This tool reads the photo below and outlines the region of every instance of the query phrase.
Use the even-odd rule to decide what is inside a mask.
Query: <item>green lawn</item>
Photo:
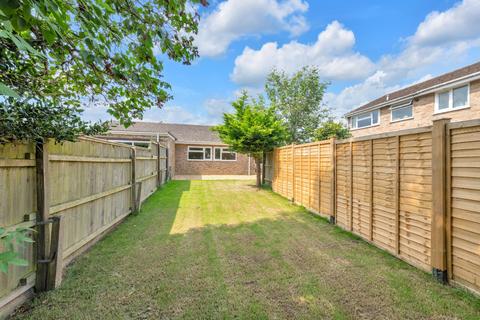
[[[238,318],[243,319],[320,319],[480,319],[480,299],[460,289],[440,285],[428,274],[420,271],[347,233],[267,190],[257,190],[246,181],[172,181],[146,201],[139,215],[130,217],[112,233],[70,267],[60,289],[37,297],[18,317],[34,319],[164,319],[177,318],[200,319]]]

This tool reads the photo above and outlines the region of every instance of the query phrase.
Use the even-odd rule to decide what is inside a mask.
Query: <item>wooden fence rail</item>
[[[433,126],[364,137],[336,141],[332,140],[278,148],[268,155],[267,163],[273,163],[272,186],[274,191],[318,214],[327,217],[339,226],[356,234],[368,241],[419,268],[433,273],[438,280],[460,284],[476,292],[480,291],[480,120],[451,123],[446,119],[435,120]]]
[[[138,210],[142,202],[160,186],[167,181],[167,148],[155,143],[149,148],[132,147],[124,144],[114,143],[99,139],[83,137],[76,142],[66,142],[59,144],[52,142],[37,145],[29,144],[0,144],[0,226],[14,231],[17,227],[31,227],[36,229],[34,244],[18,248],[20,255],[30,263],[27,267],[10,266],[8,274],[0,274],[0,318],[26,299],[32,294],[33,290],[40,291],[52,289],[60,284],[63,267],[93,244],[131,213]]]

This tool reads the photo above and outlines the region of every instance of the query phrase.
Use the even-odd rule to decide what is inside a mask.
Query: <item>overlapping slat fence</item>
[[[272,156],[274,165],[272,186],[273,190],[277,192],[314,212],[324,216],[329,216],[333,206],[333,202],[331,196],[333,188],[333,154],[332,152],[333,140],[329,140],[301,145],[293,145],[275,149]]]
[[[35,243],[19,249],[22,257],[30,263],[27,267],[10,266],[8,274],[0,273],[0,318],[28,296],[35,286],[55,286],[61,279],[62,267],[95,242],[104,234],[136,209],[159,186],[166,181],[167,150],[162,146],[153,143],[149,149],[129,146],[91,138],[81,138],[76,142],[66,142],[60,145],[50,141],[40,152],[33,144],[0,144],[0,226],[13,230],[19,227],[29,227],[41,230],[42,226],[37,224],[43,220],[48,223],[45,230],[46,238],[41,240],[42,232],[34,233]],[[42,246],[50,258],[53,252],[48,252],[55,238],[61,243],[57,246],[55,259],[46,266],[49,283],[39,282],[39,273],[44,264],[38,264],[39,252],[37,247]],[[57,226],[51,226],[52,218],[59,218]],[[60,234],[55,237],[55,227]],[[44,169],[39,169],[39,162]]]
[[[364,137],[335,141],[330,140],[300,145],[293,145],[275,149],[272,154],[273,170],[272,186],[274,191],[318,214],[328,217],[342,228],[350,231],[381,248],[423,270],[432,271],[439,280],[449,280],[463,285],[474,291],[480,291],[480,120],[450,123],[446,120],[436,120],[433,126]]]

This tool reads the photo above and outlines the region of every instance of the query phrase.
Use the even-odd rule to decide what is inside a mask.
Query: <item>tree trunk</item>
[[[256,185],[259,189],[261,186],[261,158],[257,156],[256,158],[255,156],[256,172]]]

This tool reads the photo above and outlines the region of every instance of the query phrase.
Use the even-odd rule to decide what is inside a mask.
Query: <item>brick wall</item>
[[[240,154],[237,154],[237,161],[218,161],[214,160],[196,161],[188,161],[188,145],[180,144],[175,144],[175,174],[178,175],[248,175],[248,162],[249,164],[248,156]],[[253,158],[250,160],[251,169],[250,173],[255,175],[255,166]],[[213,156],[213,148],[216,145],[212,145],[212,158]]]
[[[352,135],[355,137],[381,133],[400,130],[427,126],[432,125],[432,121],[437,119],[446,117],[451,118],[451,122],[480,118],[480,80],[478,80],[470,83],[470,108],[442,113],[438,114],[434,114],[435,94],[433,93],[419,97],[419,98],[413,101],[413,119],[406,120],[398,122],[390,122],[391,117],[390,112],[390,107],[385,107],[380,110],[380,124],[376,126],[368,128],[352,130]]]

